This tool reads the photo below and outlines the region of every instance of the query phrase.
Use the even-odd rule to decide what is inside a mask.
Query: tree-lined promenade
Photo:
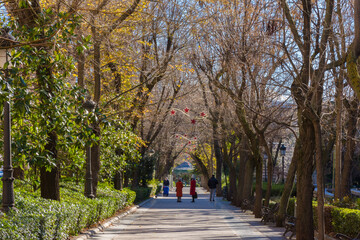
[[[360,187],[360,169],[357,119],[359,114],[360,80],[357,63],[360,52],[360,0],[287,1],[247,0],[189,0],[151,1],[147,0],[99,1],[77,0],[62,1],[54,0],[41,1],[10,0],[1,2],[2,24],[0,42],[2,69],[0,73],[3,147],[3,183],[1,227],[8,233],[22,232],[22,225],[11,228],[11,222],[27,222],[28,216],[40,230],[38,236],[45,234],[42,228],[52,228],[53,238],[63,239],[131,204],[150,195],[148,185],[155,191],[158,182],[171,174],[174,167],[185,160],[191,161],[204,184],[213,173],[221,184],[216,187],[218,197],[227,186],[227,199],[235,206],[252,208],[255,218],[261,218],[264,208],[279,203],[275,216],[276,226],[284,226],[285,218],[296,200],[296,239],[313,239],[315,230],[321,240],[330,230],[354,237],[360,231],[359,224],[348,227],[349,222],[360,221],[359,203],[350,192]],[[61,222],[69,216],[58,209],[68,208],[69,195],[76,195],[77,209],[87,206],[96,206],[97,213],[78,220],[77,227],[66,231]],[[43,199],[53,210],[55,205],[59,212],[40,213],[35,209],[44,208]],[[325,185],[334,195],[333,200],[325,200]],[[114,201],[113,207],[107,210],[102,207]],[[121,195],[121,201],[113,200]]]

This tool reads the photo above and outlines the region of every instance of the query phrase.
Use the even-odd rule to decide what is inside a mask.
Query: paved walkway
[[[184,196],[181,203],[176,202],[175,193],[171,191],[169,197],[160,197],[152,199],[145,204],[134,213],[127,216],[116,222],[110,227],[103,232],[97,234],[91,239],[96,240],[118,240],[122,239],[131,240],[166,239],[213,239],[236,239],[253,240],[257,239],[266,240],[278,240],[282,239],[283,228],[277,228],[262,224],[259,219],[255,219],[251,213],[243,213],[237,208],[230,205],[227,201],[223,201],[218,197],[214,203],[209,201],[209,194],[204,191],[197,189],[199,197],[193,204],[189,194],[189,188],[184,188]]]

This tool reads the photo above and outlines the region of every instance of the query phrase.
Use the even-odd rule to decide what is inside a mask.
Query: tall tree
[[[292,13],[286,0],[281,0],[281,6],[295,42],[302,56],[301,65],[301,70],[294,79],[291,88],[292,93],[298,106],[299,132],[299,136],[298,141],[302,147],[299,154],[300,158],[296,160],[297,164],[298,181],[297,188],[297,218],[296,229],[297,238],[302,239],[313,239],[314,235],[312,207],[312,190],[313,155],[316,150],[317,187],[318,199],[318,223],[319,239],[324,239],[324,217],[323,212],[324,196],[322,154],[322,144],[320,120],[322,104],[322,99],[324,79],[324,75],[326,68],[326,49],[331,29],[334,1],[330,0],[323,3],[325,5],[323,19],[320,18],[316,20],[312,18],[313,4],[310,0],[303,0],[301,3],[302,10],[297,17],[301,17],[301,23],[302,31],[301,35],[297,27],[301,24]],[[311,25],[314,20],[318,27],[316,33],[319,38],[312,37]],[[318,65],[315,66],[313,59],[318,59]],[[315,48],[312,54],[312,46],[316,47]],[[291,5],[292,8],[296,6]]]

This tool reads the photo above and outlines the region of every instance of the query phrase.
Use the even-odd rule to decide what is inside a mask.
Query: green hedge
[[[129,205],[131,205],[135,199],[135,192],[128,189],[121,191],[115,190],[105,185],[103,186],[99,185],[98,190],[98,195],[96,199],[89,199],[83,196],[83,186],[77,186],[74,184],[69,184],[61,186],[61,202],[41,198],[36,194],[25,191],[15,191],[15,202],[16,212],[11,212],[0,219],[0,239],[6,240],[9,239],[15,240],[25,239],[29,240],[36,239],[66,239],[71,235],[76,235],[84,228],[91,226],[99,221],[112,216],[118,211]]]
[[[272,183],[271,188],[271,197],[279,197],[281,196],[284,189],[284,184],[276,184]],[[267,182],[263,182],[262,185],[262,196],[264,199],[266,194],[267,188]],[[296,196],[296,186],[294,186],[292,191],[291,196]],[[256,189],[256,185],[254,182],[253,187],[253,191],[254,193]]]
[[[288,204],[287,213],[288,215],[295,216],[295,204],[296,198],[290,198]]]
[[[342,208],[326,204],[324,207],[325,223],[325,229],[326,233],[335,232],[344,234],[350,237],[356,237],[359,232],[360,234],[360,210],[356,209]],[[313,201],[313,209],[314,223],[315,229],[317,226],[317,202]]]
[[[342,233],[347,235],[351,237],[356,237],[357,234],[360,233],[360,210],[353,209],[341,208],[333,207],[331,212],[332,220],[332,225],[335,232]]]
[[[131,190],[135,191],[136,195],[136,197],[134,203],[139,203],[157,194],[161,191],[161,185],[157,185],[153,184],[155,185],[149,185],[149,187],[139,187]]]

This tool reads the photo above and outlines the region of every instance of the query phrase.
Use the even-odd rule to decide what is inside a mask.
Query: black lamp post
[[[87,143],[86,146],[86,171],[85,188],[84,195],[89,198],[93,198],[95,197],[93,194],[92,178],[91,159],[91,147],[89,143]],[[91,100],[87,100],[87,101],[83,103],[83,107],[90,112],[94,109],[96,104]]]
[[[4,153],[3,176],[2,180],[3,182],[3,190],[2,207],[2,211],[7,212],[14,207],[14,195],[13,180],[14,182],[13,171],[11,153],[11,126],[10,103],[7,99],[4,103],[4,118],[3,122],[4,134]],[[4,68],[4,64],[8,62],[8,49],[12,44],[14,42],[13,38],[9,33],[9,29],[1,28],[0,33],[2,38],[0,42],[0,47],[3,47],[0,50],[0,67]],[[3,69],[5,72],[5,78],[7,78],[7,73],[6,69]],[[7,67],[11,67],[10,63]]]
[[[280,148],[280,154],[282,157],[282,183],[284,183],[284,157],[286,152],[286,148],[283,143]]]
[[[264,153],[263,160],[264,158],[264,163],[265,171],[264,180],[267,181],[267,163],[268,157],[266,153]]]

